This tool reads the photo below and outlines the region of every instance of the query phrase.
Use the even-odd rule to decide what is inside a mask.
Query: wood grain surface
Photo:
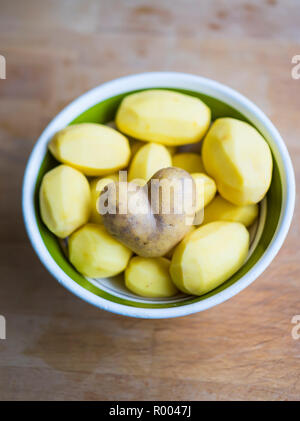
[[[286,242],[269,268],[248,288],[225,303],[202,313],[177,319],[163,320],[137,320],[107,313],[85,303],[60,286],[46,271],[32,250],[24,230],[21,209],[21,191],[24,168],[33,145],[46,124],[70,101],[92,87],[119,76],[146,71],[167,70],[188,72],[216,79],[240,91],[262,108],[278,127],[291,153],[298,182],[300,177],[300,81],[291,78],[291,58],[300,52],[300,6],[297,0],[216,1],[177,0],[37,1],[0,0],[0,54],[6,57],[8,79],[0,81],[0,268],[0,313],[7,318],[7,340],[0,340],[0,400],[129,400],[133,399],[198,400],[300,400],[300,340],[294,340],[291,335],[293,315],[300,314],[300,252],[299,207],[297,202],[294,220]]]

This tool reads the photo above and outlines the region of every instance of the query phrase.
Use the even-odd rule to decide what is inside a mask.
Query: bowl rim
[[[66,288],[80,298],[99,308],[122,315],[140,318],[168,318],[184,316],[205,310],[226,301],[248,286],[264,271],[274,258],[281,247],[288,232],[292,220],[295,203],[295,178],[292,163],[286,146],[278,131],[269,119],[254,103],[238,92],[231,88],[214,80],[186,73],[170,72],[148,72],[121,77],[102,84],[88,91],[74,100],[55,116],[46,127],[35,144],[28,160],[24,174],[22,194],[22,204],[23,216],[26,230],[32,245],[40,260],[50,273]],[[283,187],[282,207],[277,227],[271,242],[264,253],[251,269],[236,282],[218,293],[201,301],[184,305],[179,307],[159,308],[153,308],[133,307],[107,300],[90,292],[71,279],[56,263],[46,248],[38,228],[35,214],[34,201],[35,184],[40,165],[47,149],[48,139],[57,131],[64,127],[84,111],[102,101],[116,95],[140,89],[153,88],[157,87],[184,89],[213,96],[239,110],[252,121],[255,119],[257,127],[268,134],[276,145],[277,151],[282,161]]]

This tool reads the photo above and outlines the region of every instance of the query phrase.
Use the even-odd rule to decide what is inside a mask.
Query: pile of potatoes
[[[91,278],[111,277],[124,271],[125,286],[135,294],[145,297],[172,297],[180,291],[187,294],[202,295],[215,288],[232,276],[244,264],[249,248],[249,233],[247,228],[254,222],[258,214],[258,204],[265,196],[270,186],[272,174],[272,158],[269,146],[257,130],[247,123],[233,118],[219,118],[211,123],[211,111],[205,103],[198,98],[171,91],[154,89],[131,94],[125,97],[118,108],[114,127],[92,123],[85,123],[69,126],[56,133],[49,144],[49,150],[60,164],[44,175],[40,188],[40,211],[42,220],[51,232],[61,239],[67,239],[69,260],[80,273]],[[188,178],[192,180],[196,191],[195,225],[185,227],[181,215],[139,215],[101,215],[97,209],[97,201],[111,182],[118,184],[120,170],[128,170],[128,187],[132,180],[139,179],[141,189],[154,177],[176,179]],[[196,216],[203,211],[204,219],[198,223]],[[139,200],[146,204],[146,196],[140,193]]]

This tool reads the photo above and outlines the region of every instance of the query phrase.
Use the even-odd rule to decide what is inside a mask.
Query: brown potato
[[[100,194],[100,201],[104,204],[114,203],[115,207],[115,213],[107,213],[102,215],[103,222],[109,233],[140,256],[147,257],[156,257],[163,256],[182,239],[189,230],[195,214],[195,184],[193,179],[185,170],[170,167],[157,171],[144,187],[129,183],[125,184],[125,189],[120,183],[112,184]],[[126,196],[128,206],[125,207]],[[187,179],[189,183],[183,184]],[[155,186],[153,180],[157,180]],[[167,189],[171,188],[171,192]]]

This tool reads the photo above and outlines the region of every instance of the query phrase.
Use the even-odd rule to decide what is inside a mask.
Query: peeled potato
[[[118,182],[119,178],[118,174],[112,174],[105,177],[100,177],[93,179],[90,182],[91,198],[91,212],[89,221],[95,223],[102,223],[102,216],[97,210],[97,201],[101,193],[104,189],[105,186],[112,182]]]
[[[145,146],[145,142],[134,139],[129,139],[131,151],[131,160],[134,156],[142,146]],[[174,155],[176,151],[177,148],[173,146],[166,146],[167,149],[171,155]]]
[[[160,143],[165,145],[176,146],[197,142],[202,138],[209,126],[211,118],[211,111],[200,99],[187,95],[176,92],[165,90],[159,90],[153,89],[131,94],[124,98],[118,110],[116,117],[116,124],[119,130],[128,135],[141,140]]]
[[[113,276],[122,272],[126,267],[132,254],[132,252],[125,246],[109,235],[103,225],[95,224],[87,224],[81,228],[70,236],[69,241],[69,259],[76,269],[83,275],[94,278],[104,278]]]
[[[170,267],[170,273],[173,281],[180,290],[186,293],[197,295],[202,295],[212,290],[220,285],[234,274],[243,264],[247,256],[249,245],[249,234],[245,226],[239,223],[218,221],[207,224],[197,229],[186,237],[177,247],[173,255]]]
[[[97,176],[112,173],[127,166],[130,158],[130,149],[128,139],[120,133],[112,128],[104,125],[92,123],[81,123],[83,124],[72,125],[60,130],[53,138],[49,144],[49,149],[56,159],[77,169],[89,176]]]
[[[75,169],[66,165],[59,165],[45,174],[41,184],[39,195],[41,218],[50,231],[60,238],[64,238],[68,236],[79,227],[87,222],[89,218],[91,202],[91,198],[89,184],[85,176]]]
[[[219,220],[222,221],[226,221],[239,222],[243,224],[247,227],[251,225],[258,216],[258,204],[253,204],[241,206],[235,205],[222,198],[221,196],[217,196],[204,210],[204,217],[203,224],[204,224]]]
[[[216,193],[216,184],[214,180],[210,177],[203,173],[195,173],[191,174],[195,182],[196,188],[196,211],[197,211],[203,208],[211,202],[214,197]]]
[[[166,147],[162,145],[154,143],[148,143],[141,147],[138,151],[134,157],[130,165],[129,169],[128,180],[131,181],[135,179],[143,179],[147,181],[151,178],[154,173],[163,168],[170,167],[172,166],[172,159],[170,154]]]
[[[199,154],[195,153],[178,153],[173,156],[172,161],[174,167],[180,168],[190,173],[201,173],[205,172],[201,157]]]
[[[178,291],[171,279],[169,272],[170,261],[163,257],[153,258],[147,258],[136,256],[131,259],[125,273],[125,283],[127,288],[134,293],[143,297],[160,298],[164,298],[174,296]]]
[[[214,122],[204,140],[202,151],[202,157],[204,166],[207,173],[215,179],[218,191],[227,200],[237,205],[245,205],[259,202],[265,195],[270,185],[272,174],[272,158],[270,149],[267,143],[257,130],[247,123],[231,118],[220,118]]]

